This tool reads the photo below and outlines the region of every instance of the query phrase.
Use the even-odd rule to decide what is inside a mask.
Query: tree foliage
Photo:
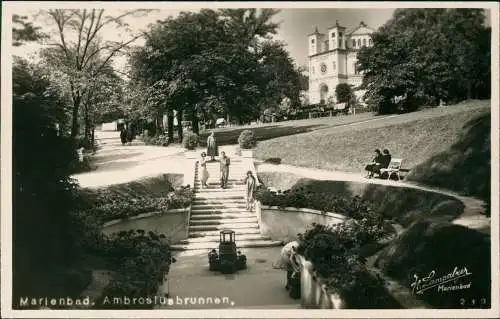
[[[40,16],[45,19],[51,32],[44,44],[51,48],[43,51],[43,56],[56,72],[62,75],[61,79],[65,81],[69,89],[72,105],[71,137],[75,138],[79,131],[78,119],[81,112],[80,108],[89,90],[95,86],[93,80],[101,74],[106,72],[106,68],[111,64],[114,58],[129,48],[131,44],[143,36],[142,32],[132,32],[125,19],[132,16],[140,16],[152,10],[133,10],[114,15],[106,15],[104,10],[94,9],[90,10],[62,9],[53,9],[40,11]],[[124,39],[117,41],[104,41],[102,37],[107,28],[115,28],[127,34]]]
[[[63,121],[66,115],[64,101],[51,86],[42,69],[23,60],[15,59],[13,65],[13,159],[13,240],[13,266],[14,296],[36,295],[35,291],[43,273],[54,264],[64,264],[70,262],[72,257],[76,253],[71,239],[69,213],[73,205],[72,190],[74,185],[69,176],[71,172],[71,165],[77,158],[71,141],[57,132],[55,124]]]
[[[454,102],[469,98],[488,98],[490,93],[490,30],[484,24],[484,12],[479,9],[397,9],[390,20],[372,35],[374,46],[361,49],[358,55],[359,68],[364,74],[364,85],[367,89],[365,100],[380,113],[391,113],[398,110],[411,111],[423,104],[437,105],[439,101]]]
[[[298,75],[288,54],[282,44],[268,40],[269,36],[276,33],[278,25],[270,20],[278,11],[270,9],[230,9],[214,10],[204,9],[197,13],[183,12],[176,18],[171,17],[154,25],[148,33],[145,46],[134,53],[130,61],[133,76],[144,86],[155,87],[154,92],[150,92],[150,100],[155,101],[151,106],[160,113],[175,110],[182,112],[193,122],[193,130],[197,131],[196,121],[211,119],[228,114],[241,122],[247,122],[259,116],[261,106],[272,102],[277,107],[284,93],[298,103]]]

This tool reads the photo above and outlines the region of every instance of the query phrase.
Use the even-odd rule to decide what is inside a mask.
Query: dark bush
[[[328,290],[339,294],[346,303],[346,307],[350,309],[397,308],[402,308],[390,295],[385,288],[383,280],[373,275],[367,271],[363,263],[363,258],[358,255],[359,248],[380,238],[380,234],[373,236],[368,228],[354,219],[346,223],[330,226],[314,224],[303,234],[299,234],[299,242],[298,253],[302,254],[305,258],[312,262],[315,272],[326,282]]]
[[[198,135],[197,135],[194,133],[190,132],[186,132],[183,137],[183,138],[182,142],[185,149],[190,150],[195,150],[198,145]]]
[[[115,234],[106,239],[103,254],[110,259],[112,267],[117,273],[111,282],[104,290],[101,296],[94,306],[98,309],[152,309],[155,305],[153,301],[160,285],[163,281],[164,276],[168,274],[172,260],[172,256],[170,247],[166,242],[165,235],[158,235],[152,232],[145,233],[143,230],[123,231]],[[136,298],[145,298],[144,304],[132,303],[128,304],[114,304],[105,298],[121,297]]]
[[[243,130],[238,138],[238,142],[241,149],[252,149],[256,144],[256,139],[254,134],[253,131],[249,130]]]

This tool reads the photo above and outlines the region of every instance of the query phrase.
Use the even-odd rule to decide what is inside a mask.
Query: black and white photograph
[[[94,317],[265,318],[403,317],[482,318],[500,316],[499,265],[499,4],[494,2],[179,2],[54,2],[3,1],[2,8],[1,223],[1,317],[24,318]]]

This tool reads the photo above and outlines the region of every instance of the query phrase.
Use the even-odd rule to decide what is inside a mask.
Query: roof
[[[324,34],[319,32],[318,29],[317,25],[315,28],[315,31],[313,33],[309,34],[308,35],[308,36],[317,35],[324,35]]]
[[[376,31],[370,27],[368,27],[362,20],[359,25],[353,29],[347,32],[346,35],[352,36],[355,35],[359,35],[370,34]]]

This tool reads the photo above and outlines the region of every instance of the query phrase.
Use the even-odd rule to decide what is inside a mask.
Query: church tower
[[[319,32],[317,27],[316,27],[314,32],[308,35],[309,47],[309,56],[315,55],[322,52],[323,41],[324,39],[324,34],[320,33]]]
[[[330,45],[329,50],[342,49],[346,49],[346,34],[345,32],[346,28],[342,26],[339,25],[338,21],[336,21],[336,24],[328,29],[329,41]]]

